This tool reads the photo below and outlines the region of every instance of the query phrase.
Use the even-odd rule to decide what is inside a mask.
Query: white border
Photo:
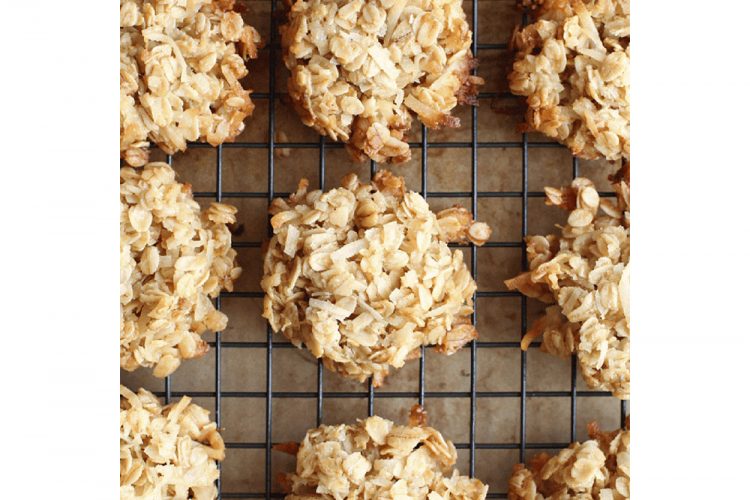
[[[118,9],[113,2],[68,2],[62,1],[4,2],[0,38],[3,55],[0,72],[0,124],[3,142],[0,206],[0,250],[3,322],[0,370],[0,426],[3,430],[3,499],[46,498],[111,499],[118,498],[117,441],[119,353],[112,334],[118,327],[118,260],[117,149]]]
[[[635,335],[632,352],[632,469],[634,498],[740,498],[748,460],[747,411],[750,329],[745,317],[750,307],[747,297],[750,280],[748,229],[750,125],[748,127],[750,82],[747,51],[749,5],[745,2],[714,4],[699,2],[633,1],[632,131],[633,159],[632,305]]]

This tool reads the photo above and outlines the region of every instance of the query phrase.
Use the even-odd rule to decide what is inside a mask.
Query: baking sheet
[[[266,348],[221,347],[221,429],[226,443],[256,443],[256,448],[229,448],[222,466],[222,493],[265,493],[265,432]],[[237,206],[243,230],[235,242],[258,242],[266,237],[266,198],[238,198],[226,193],[265,191],[268,183],[268,149],[223,148],[222,183],[223,201]],[[504,77],[509,57],[504,49],[479,50],[479,74],[487,81],[482,91],[502,94],[480,99],[477,116],[478,142],[522,141],[515,127],[522,118],[521,100],[508,95]],[[571,398],[566,395],[526,398],[526,443],[567,443],[570,439]],[[477,398],[476,443],[520,443],[521,402],[519,397]],[[477,349],[477,391],[521,391],[521,351],[517,348],[487,347]],[[528,190],[541,191],[545,185],[559,186],[569,183],[573,174],[572,157],[565,148],[534,146],[550,141],[539,134],[528,135]],[[478,149],[478,191],[520,191],[522,187],[522,148],[482,148]],[[518,296],[477,299],[477,326],[481,341],[518,341],[521,336],[521,300]],[[471,148],[428,148],[428,191],[471,192]],[[272,390],[314,392],[317,388],[317,362],[305,349],[273,348]],[[266,322],[261,316],[261,298],[222,298],[221,308],[229,317],[228,328],[220,335],[223,342],[266,342]],[[470,349],[465,349],[448,358],[427,349],[425,363],[425,390],[429,392],[470,391]],[[316,398],[273,398],[273,442],[299,441],[316,422]],[[456,444],[469,443],[471,400],[467,396],[425,399],[430,423]],[[489,223],[493,230],[491,241],[521,241],[522,198],[479,198],[477,219]],[[322,420],[328,424],[347,422],[367,416],[367,387],[324,371],[324,391],[361,391],[362,398],[324,398]],[[478,0],[479,29],[474,29],[479,44],[505,43],[521,17],[510,0]],[[505,290],[502,280],[521,272],[521,248],[479,248],[477,254],[479,291]],[[527,354],[527,391],[570,391],[571,360],[561,360],[532,348]],[[375,397],[375,413],[403,423],[416,398],[377,398],[379,392],[418,391],[420,362],[413,361],[390,375]],[[300,177],[308,177],[312,189],[318,187],[319,150],[315,148],[289,150],[289,156],[274,158],[274,185],[277,192],[292,191]],[[216,192],[216,148],[193,148],[174,157],[174,167],[181,181],[191,183],[195,192]],[[480,449],[476,450],[476,476],[490,485],[490,494],[505,494],[512,465],[519,460],[519,449]],[[173,393],[215,393],[216,352],[212,349],[204,358],[184,362],[171,379]],[[620,426],[620,401],[608,396],[577,397],[577,439],[586,438],[586,423],[596,419],[605,430]],[[319,134],[303,125],[282,95],[276,95],[275,130],[285,132],[287,142],[319,142]],[[326,166],[325,189],[336,187],[343,175],[354,170],[363,178],[369,177],[369,164],[353,163],[344,150],[327,147],[325,153]],[[244,271],[234,290],[260,293],[261,248],[238,248],[239,261]],[[528,234],[551,232],[566,214],[545,206],[542,197],[528,200]],[[256,108],[238,142],[267,142],[269,130],[269,99],[255,99]],[[471,142],[471,109],[465,106],[454,113],[461,118],[462,128],[428,132],[428,142]],[[258,93],[269,93],[269,49],[264,49],[250,65],[250,86]],[[268,41],[270,29],[270,1],[249,1],[245,17]],[[579,161],[579,174],[591,178],[600,190],[611,191],[606,177],[615,170],[604,162]],[[405,177],[410,189],[421,190],[421,148],[413,148],[411,162],[389,168]],[[121,375],[122,382],[134,390],[141,386],[156,392],[164,391],[164,380],[152,378],[149,369]],[[294,458],[273,451],[271,478],[293,469]],[[427,198],[435,210],[458,203],[471,207],[471,198]],[[283,94],[287,73],[280,61],[276,66],[276,91]],[[460,448],[458,465],[464,474],[469,470],[469,450]],[[543,307],[531,299],[528,303],[529,325]],[[215,397],[193,397],[196,403],[215,410]],[[232,397],[228,392],[258,392],[261,397]],[[409,141],[422,141],[420,128],[415,123]],[[464,7],[471,23],[472,2],[465,2]],[[165,158],[159,150],[152,152],[152,161]],[[589,390],[579,375],[577,390]],[[526,459],[542,450],[526,450]],[[200,198],[201,205],[209,203],[213,198]],[[216,340],[211,332],[203,338]],[[286,342],[280,335],[273,341]]]

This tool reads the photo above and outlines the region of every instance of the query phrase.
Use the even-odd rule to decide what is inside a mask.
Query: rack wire
[[[375,413],[377,400],[392,398],[410,398],[424,406],[425,398],[464,398],[470,401],[468,442],[454,442],[458,450],[469,450],[469,474],[476,475],[476,450],[518,450],[518,462],[524,462],[527,450],[557,449],[566,448],[570,442],[528,442],[527,437],[527,401],[533,398],[570,398],[569,435],[571,442],[578,439],[576,427],[579,398],[612,398],[609,393],[577,389],[577,359],[571,357],[569,391],[532,391],[527,388],[528,361],[526,352],[520,350],[520,340],[528,326],[527,298],[518,293],[505,290],[476,291],[472,320],[475,324],[480,307],[476,297],[519,297],[521,318],[517,341],[472,341],[468,347],[470,354],[470,383],[468,391],[426,391],[425,386],[425,348],[419,360],[418,391],[392,391],[375,389],[370,381],[362,391],[324,391],[325,370],[318,359],[316,391],[274,391],[273,370],[273,351],[295,347],[287,341],[275,341],[273,331],[266,325],[266,341],[238,342],[222,341],[222,334],[215,331],[213,341],[209,342],[215,360],[214,391],[173,391],[171,376],[165,379],[163,392],[155,392],[167,402],[183,395],[213,399],[215,403],[215,419],[220,429],[222,425],[222,398],[251,398],[265,403],[265,440],[253,442],[226,442],[228,453],[235,449],[264,450],[264,464],[247,464],[247,468],[264,467],[264,489],[260,491],[234,492],[222,491],[221,474],[218,481],[219,499],[280,498],[284,495],[273,492],[272,459],[274,442],[272,438],[274,421],[273,400],[287,398],[316,399],[316,425],[323,423],[324,401],[328,398],[367,399],[368,416]],[[488,242],[485,247],[520,249],[522,267],[527,268],[524,239],[528,230],[529,198],[544,198],[544,192],[529,190],[529,150],[535,148],[563,148],[559,144],[548,142],[531,142],[525,133],[520,141],[479,141],[477,107],[471,109],[471,141],[449,142],[430,142],[427,128],[422,126],[421,141],[410,143],[410,147],[421,150],[421,194],[426,198],[470,198],[472,211],[476,215],[478,200],[482,198],[518,198],[522,201],[521,216],[521,230],[517,241]],[[275,190],[275,150],[279,147],[317,152],[319,160],[318,171],[319,186],[324,186],[326,178],[326,151],[343,148],[343,144],[330,142],[322,137],[316,142],[276,142],[276,108],[280,93],[276,91],[276,68],[279,58],[277,1],[271,0],[270,32],[275,38],[266,48],[269,52],[269,92],[253,94],[253,100],[268,100],[268,137],[266,141],[229,143],[215,148],[215,191],[194,192],[195,197],[221,201],[227,198],[253,198],[270,200],[290,193]],[[234,148],[245,149],[267,149],[268,181],[265,191],[224,191],[223,186],[223,151]],[[520,402],[519,440],[512,442],[477,442],[477,401],[484,398],[518,398]],[[428,184],[429,172],[428,152],[430,148],[461,148],[471,150],[471,191],[430,191]],[[501,148],[521,150],[521,189],[508,191],[478,191],[478,151],[483,148]],[[490,348],[516,349],[520,357],[520,391],[481,391],[477,389],[478,350]],[[251,357],[265,355],[265,391],[222,391],[222,349],[247,349]],[[507,45],[500,43],[478,43],[478,0],[472,0],[473,53],[481,58],[482,52],[507,49]],[[217,309],[221,309],[222,297],[261,299],[262,292],[237,292],[223,292],[216,300]],[[472,275],[478,278],[477,249],[474,245],[451,244],[452,248],[469,248]],[[508,98],[509,94],[498,92],[480,92],[479,99]],[[261,248],[262,241],[233,242],[236,248]],[[620,402],[620,425],[624,425],[628,407],[627,402]],[[579,165],[577,159],[572,159],[571,179],[578,176]],[[491,492],[487,498],[507,498],[506,492]],[[194,143],[189,145],[189,149],[212,148],[207,144]],[[369,174],[374,175],[379,166],[371,161]],[[172,166],[174,160],[170,154],[166,162]],[[538,348],[541,342],[535,341],[530,348]],[[604,196],[615,195],[609,191]]]

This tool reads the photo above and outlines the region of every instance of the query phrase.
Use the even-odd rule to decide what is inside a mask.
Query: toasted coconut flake
[[[450,241],[466,243],[468,241],[480,246],[487,242],[491,234],[491,229],[486,223],[474,221],[470,212],[463,207],[457,205],[441,211],[437,214],[440,231],[442,236]]]
[[[211,500],[217,497],[217,489],[214,482],[219,476],[217,462],[224,459],[224,442],[217,430],[216,423],[210,421],[209,411],[191,403],[191,399],[185,396],[178,402],[163,407],[157,398],[147,390],[141,388],[136,394],[121,385],[120,390],[120,498],[126,500],[162,498],[167,499],[190,498],[198,500]]]
[[[377,416],[372,416],[353,425],[320,426],[307,432],[297,454],[296,472],[286,475],[281,482],[287,489],[286,500],[320,499],[343,500],[349,498],[399,498],[483,500],[489,488],[477,479],[459,475],[458,470],[452,468],[457,458],[455,446],[436,430],[425,425],[402,426]],[[415,417],[418,422],[423,418],[419,415]]]
[[[465,209],[453,208],[435,215],[419,194],[405,190],[403,178],[379,170],[371,184],[360,183],[355,176],[346,176],[341,187],[327,192],[307,190],[307,181],[302,181],[296,193],[289,198],[274,200],[270,209],[274,234],[264,258],[264,275],[261,285],[265,293],[263,314],[275,332],[281,332],[297,346],[304,345],[330,369],[360,381],[372,377],[376,385],[381,384],[391,367],[400,367],[408,360],[419,356],[419,347],[434,344],[440,352],[451,354],[478,336],[470,322],[476,286],[459,250],[450,250],[447,242],[471,239],[471,228],[479,225]],[[490,236],[488,226],[478,243]]]
[[[123,369],[131,372],[141,366],[152,367],[155,376],[164,377],[176,370],[182,360],[200,356],[208,352],[208,344],[199,336],[206,331],[221,331],[226,327],[227,317],[215,309],[211,299],[217,297],[222,289],[231,290],[242,270],[235,265],[236,251],[231,248],[231,234],[226,225],[235,222],[236,207],[213,202],[203,213],[193,198],[190,187],[175,181],[175,172],[166,163],[150,163],[141,168],[123,167],[120,171],[120,261],[121,317],[120,362]]]
[[[154,142],[169,154],[184,150],[188,141],[206,141],[215,146],[234,139],[244,128],[243,120],[252,113],[254,106],[249,97],[251,91],[243,89],[239,81],[247,75],[245,60],[256,57],[260,37],[255,29],[244,24],[240,14],[232,11],[234,0],[195,0],[187,3],[183,0],[120,0],[120,156],[130,165],[141,166],[148,162],[148,141]]]
[[[565,145],[577,156],[588,159],[605,158],[612,161],[629,158],[630,139],[629,66],[630,61],[629,0],[524,0],[523,4],[536,9],[536,22],[515,32],[511,43],[516,51],[516,59],[509,77],[510,89],[514,94],[525,97],[528,107],[524,129],[541,132]]]
[[[460,0],[297,0],[289,11],[288,23],[281,28],[285,64],[292,73],[288,81],[289,94],[303,122],[334,140],[346,142],[348,150],[355,159],[362,160],[369,158],[379,162],[403,162],[411,157],[404,135],[411,127],[412,113],[429,128],[458,127],[459,121],[449,113],[459,103],[473,103],[482,79],[470,74],[475,65],[470,49],[472,37]]]
[[[541,350],[562,357],[577,355],[583,376],[590,388],[610,390],[619,399],[629,399],[630,386],[629,257],[629,179],[620,180],[614,185],[618,195],[617,204],[599,215],[600,199],[589,179],[577,178],[569,188],[553,189],[547,187],[547,204],[566,208],[571,211],[560,235],[532,236],[527,238],[527,253],[530,271],[504,282],[508,288],[553,304],[547,308],[545,315],[535,322],[522,341],[522,349],[527,349],[533,339],[542,336]]]
[[[630,498],[630,433],[628,420],[626,429],[603,433],[599,431],[596,423],[589,424],[589,435],[591,439],[582,443],[574,443],[554,457],[544,453],[538,454],[530,460],[528,465],[520,464],[515,465],[509,483],[508,500],[556,500],[578,498],[621,500]]]

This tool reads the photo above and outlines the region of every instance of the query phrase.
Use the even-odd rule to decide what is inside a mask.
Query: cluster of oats
[[[244,24],[241,14],[232,11],[234,0],[120,0],[120,156],[133,166],[141,166],[148,161],[148,140],[153,141],[169,154],[184,150],[188,141],[206,141],[215,146],[234,139],[244,128],[243,120],[252,113],[254,106],[249,98],[250,91],[243,89],[239,80],[247,75],[245,60],[255,58],[260,38],[256,30]]]
[[[618,200],[601,199],[590,180],[578,177],[571,186],[563,189],[545,188],[548,204],[571,210],[566,225],[561,228],[561,235],[531,236],[527,238],[527,253],[530,271],[504,282],[511,290],[518,290],[526,295],[554,305],[548,307],[544,316],[536,321],[523,340],[522,348],[526,349],[535,337],[543,336],[542,350],[561,357],[577,354],[581,372],[590,388],[610,390],[619,399],[628,399],[630,391],[630,340],[629,284],[630,280],[629,259],[630,246],[629,185],[625,179],[619,179],[615,184]]]
[[[190,186],[175,181],[175,172],[165,163],[150,163],[141,168],[120,168],[120,301],[121,309],[120,364],[123,369],[131,371],[139,367],[153,367],[153,374],[158,377],[168,376],[178,367],[182,359],[194,358],[207,352],[209,345],[199,337],[205,330],[220,331],[226,327],[227,317],[215,308],[211,299],[217,297],[221,289],[232,290],[233,282],[242,272],[235,264],[236,251],[231,248],[231,234],[227,225],[235,222],[236,207],[213,202],[203,213],[192,195]]]
[[[630,437],[629,424],[626,429],[605,433],[600,432],[595,424],[589,424],[590,440],[583,443],[574,443],[554,457],[542,453],[532,458],[527,469],[522,463],[515,466],[509,482],[508,499],[513,500],[547,500],[580,499],[621,500],[630,498]]]
[[[378,162],[403,162],[411,157],[404,135],[410,129],[413,112],[427,127],[458,127],[460,121],[449,113],[458,103],[474,103],[478,87],[484,80],[470,74],[475,64],[470,50],[472,37],[460,0],[297,0],[291,8],[288,24],[281,28],[285,64],[291,73],[287,86],[292,100],[304,123],[334,140],[346,142],[350,155],[359,160],[370,158]]]
[[[120,500],[151,499],[182,499],[211,500],[217,497],[217,489],[213,483],[219,476],[217,461],[223,460],[225,447],[215,423],[210,420],[209,411],[191,403],[191,399],[185,395],[177,404],[162,406],[157,398],[147,390],[141,388],[137,394],[120,385]]]
[[[541,132],[567,146],[577,156],[588,159],[605,158],[612,161],[629,157],[630,141],[629,43],[630,37],[629,0],[548,0],[530,3],[537,8],[537,22],[515,32],[512,43],[516,51],[516,60],[509,78],[510,88],[514,94],[526,97],[527,107],[525,130]]]
[[[297,346],[303,344],[331,370],[360,381],[372,376],[375,386],[381,385],[390,367],[402,367],[406,360],[419,357],[422,345],[436,345],[440,352],[451,354],[476,337],[477,333],[470,320],[476,286],[459,250],[450,250],[449,241],[470,241],[480,246],[490,237],[490,227],[474,221],[466,209],[455,207],[433,214],[423,196],[406,190],[403,179],[381,169],[370,183],[361,183],[353,173],[345,177],[341,189],[307,191],[307,181],[303,178],[297,191],[288,199],[275,199],[270,208],[273,235],[264,258],[264,274],[261,285],[265,293],[263,314],[275,332],[281,332]]]
[[[455,446],[432,427],[411,425],[402,426],[377,416],[372,416],[353,425],[321,426],[307,433],[297,452],[296,473],[287,475],[283,481],[291,493],[286,496],[286,500],[321,499],[343,500],[349,498],[419,498],[433,500],[484,500],[488,487],[479,480],[460,475],[456,469],[452,469],[457,457]]]

